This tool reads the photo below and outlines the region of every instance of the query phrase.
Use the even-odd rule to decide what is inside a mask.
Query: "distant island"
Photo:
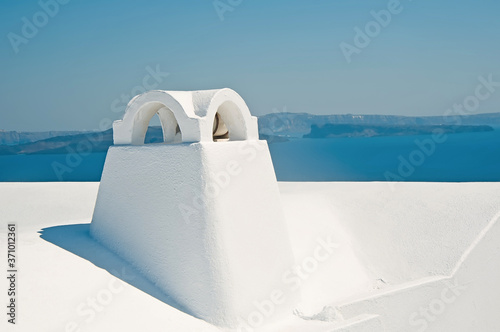
[[[429,134],[438,128],[447,133],[481,132],[494,130],[493,126],[500,126],[500,113],[492,113],[472,115],[460,118],[460,125],[447,123],[443,117],[416,117],[381,115],[316,115],[305,113],[283,113],[264,114],[258,118],[260,138],[272,143],[286,142],[290,139],[303,138],[354,137],[393,136]],[[83,142],[91,144],[93,152],[106,152],[113,142],[112,128],[103,132],[73,131],[29,132],[4,131],[0,130],[0,155],[33,154],[64,154],[81,149]],[[144,142],[149,143],[161,143],[163,138],[161,126],[151,126],[148,131]]]
[[[405,116],[383,115],[355,115],[351,114],[333,115],[316,115],[305,113],[295,113],[277,112],[258,117],[260,134],[276,136],[300,138],[311,133],[313,126],[320,128],[326,125],[356,125],[360,127],[353,127],[349,129],[346,127],[337,127],[347,133],[351,129],[355,133],[359,132],[359,128],[393,127],[394,128],[422,128],[426,126],[454,126],[458,127],[467,126],[481,126],[500,127],[500,113],[486,113],[459,117],[427,116]],[[458,131],[463,130],[483,130],[485,129],[469,127],[460,129],[454,128]],[[365,136],[371,136],[369,130]]]
[[[332,124],[326,124],[320,127],[316,125],[311,125],[311,131],[309,134],[303,135],[303,138],[322,138],[345,137],[364,137],[387,136],[398,136],[421,135],[433,134],[437,130],[441,133],[456,133],[477,132],[494,131],[493,127],[485,125],[463,125],[459,126],[453,125],[405,125],[401,126],[395,125],[366,125]]]

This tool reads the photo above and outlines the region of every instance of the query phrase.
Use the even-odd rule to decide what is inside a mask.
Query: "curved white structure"
[[[218,90],[192,91],[150,91],[135,97],[129,103],[123,120],[116,121],[113,125],[114,135],[114,144],[123,145],[131,144],[136,145],[144,144],[144,139],[150,120],[155,114],[159,116],[164,133],[165,142],[170,143],[175,142],[176,127],[178,124],[182,137],[182,142],[209,142],[213,140],[213,124],[216,113],[218,113],[228,128],[230,135],[229,140],[258,140],[257,117],[252,117],[245,102],[235,91],[226,88]]]
[[[108,151],[91,226],[93,237],[131,263],[190,313],[219,326],[251,326],[254,313],[262,308],[272,308],[272,321],[291,314],[296,293],[290,292],[276,293],[275,289],[282,289],[282,274],[294,264],[273,167],[266,141],[258,141],[257,119],[253,117],[242,98],[232,89],[184,92],[151,91],[135,97],[129,104],[123,119],[114,123],[114,145]],[[164,134],[164,143],[143,145],[150,118],[155,114],[159,114]]]

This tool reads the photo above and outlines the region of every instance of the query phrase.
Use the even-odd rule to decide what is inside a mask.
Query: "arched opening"
[[[244,118],[238,106],[231,101],[226,101],[220,105],[214,117],[213,126],[213,142],[219,142],[231,140],[245,140],[247,136]]]
[[[229,131],[227,127],[219,113],[217,112],[214,119],[213,128],[213,141],[216,142],[225,141],[229,140]]]
[[[182,133],[178,123],[173,112],[162,104],[160,103],[151,103],[144,106],[137,114],[134,123],[133,135],[132,140],[132,144],[137,145],[156,143],[163,143],[170,144],[182,142]]]
[[[163,132],[161,125],[160,119],[157,113],[150,119],[150,120],[145,136],[144,144],[147,144],[164,143]]]

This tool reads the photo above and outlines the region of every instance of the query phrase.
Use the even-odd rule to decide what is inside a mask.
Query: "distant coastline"
[[[493,113],[479,114],[461,117],[451,117],[447,118],[435,116],[417,117],[382,115],[354,115],[350,114],[338,115],[316,115],[305,113],[273,113],[258,117],[260,138],[272,143],[284,142],[294,138],[366,137],[381,136],[402,136],[431,134],[434,130],[440,130],[444,133],[460,133],[492,131],[500,127],[500,113]],[[89,143],[93,152],[105,152],[112,144],[113,136],[112,129],[101,132],[77,131],[26,132],[6,131],[0,131],[0,155],[37,154],[65,154],[83,148],[79,145]],[[161,127],[154,126],[149,128],[145,141],[147,143],[160,143],[163,137]]]
[[[320,127],[316,125],[311,125],[311,132],[303,136],[303,138],[322,138],[345,137],[365,137],[388,136],[426,135],[435,133],[444,134],[455,134],[473,132],[481,132],[494,131],[493,127],[485,125],[463,125],[459,126],[449,125],[416,125],[410,126],[404,125],[400,126],[396,125],[380,125],[376,126],[372,125],[359,125],[337,124],[327,124]]]

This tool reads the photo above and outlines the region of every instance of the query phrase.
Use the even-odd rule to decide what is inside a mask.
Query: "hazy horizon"
[[[270,113],[258,115],[256,117],[261,117],[275,114],[278,118],[280,114],[307,114],[317,116],[382,116],[407,117],[409,118],[426,117],[437,117],[435,118],[444,117],[441,115],[432,115],[428,116],[412,115],[382,114],[354,114],[350,113],[330,114],[317,114],[306,112],[274,112]],[[65,132],[83,132],[100,131],[103,130],[99,128],[93,129],[69,129],[47,130],[24,131],[22,130],[8,130],[0,127],[0,132],[58,132],[56,131]],[[149,125],[150,127],[153,126],[161,127],[161,123],[157,117],[153,117]],[[500,112],[495,112],[479,113],[472,115],[479,115],[498,114],[500,117]],[[500,125],[487,124],[494,128],[500,127]],[[112,129],[110,128],[105,129],[104,130]]]
[[[255,116],[286,110],[293,113],[336,114],[423,116],[442,116],[449,109],[477,93],[477,86],[490,75],[493,83],[500,82],[500,45],[498,41],[500,3],[486,0],[472,1],[379,0],[358,2],[344,1],[321,2],[279,0],[262,3],[251,1],[168,1],[150,0],[141,2],[119,1],[95,1],[44,0],[27,2],[5,1],[0,3],[0,30],[3,35],[0,57],[0,92],[0,129],[21,131],[80,130],[97,130],[122,117],[126,102],[144,89],[197,90],[230,87],[241,95]],[[469,114],[500,112],[500,92],[483,88],[482,95],[491,91]]]

